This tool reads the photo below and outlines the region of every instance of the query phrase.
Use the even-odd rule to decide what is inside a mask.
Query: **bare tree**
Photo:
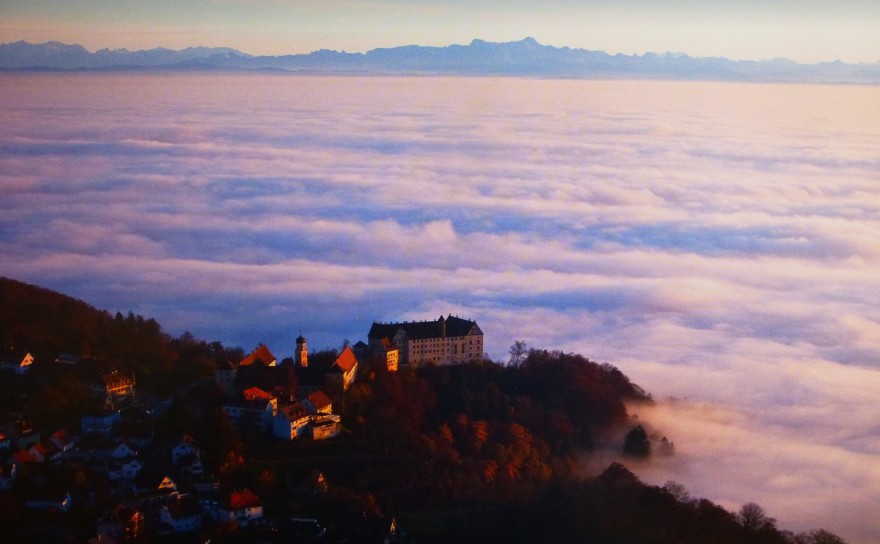
[[[763,508],[758,503],[750,502],[743,505],[742,506],[738,515],[738,519],[740,523],[747,532],[754,533],[758,532],[764,529],[775,527],[776,521],[774,518],[768,516]]]
[[[509,350],[510,357],[509,364],[513,366],[516,366],[524,362],[528,353],[527,345],[524,340],[516,340],[511,346]]]

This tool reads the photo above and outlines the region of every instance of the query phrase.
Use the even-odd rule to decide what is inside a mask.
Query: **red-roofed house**
[[[19,450],[13,454],[13,461],[19,465],[23,465],[37,462],[31,452],[27,450]]]
[[[271,394],[257,387],[250,387],[252,388],[245,389],[242,393],[245,400],[254,401],[254,400],[269,401],[274,397]]]
[[[75,442],[66,430],[62,429],[52,434],[48,439],[62,452],[66,452],[74,448]]]
[[[276,397],[258,388],[254,387],[244,391],[241,398],[229,402],[223,406],[223,410],[227,415],[232,423],[242,430],[259,431],[271,431],[272,419],[277,413],[278,402]]]
[[[212,512],[215,521],[220,523],[236,521],[239,526],[243,527],[255,520],[262,519],[263,515],[263,507],[260,498],[248,489],[244,489],[239,491],[234,491],[224,498]]]
[[[248,366],[260,361],[265,365],[271,367],[276,366],[276,358],[264,344],[261,344],[240,362],[239,366]]]
[[[34,445],[28,450],[36,462],[40,463],[44,462],[48,460],[51,454],[50,450],[45,444],[39,443]]]
[[[319,390],[312,393],[305,399],[304,399],[302,404],[310,413],[315,414],[321,413],[330,414],[332,413],[332,401],[328,395],[322,391]]]
[[[341,387],[343,392],[347,390],[354,382],[357,374],[358,366],[358,361],[354,352],[350,346],[345,346],[342,351],[331,366],[328,378],[330,378],[338,376],[337,380],[341,379]]]

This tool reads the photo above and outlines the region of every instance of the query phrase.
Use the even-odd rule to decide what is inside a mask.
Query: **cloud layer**
[[[2,274],[70,293],[99,307],[156,316],[174,334],[184,331],[250,348],[260,340],[288,355],[300,331],[318,348],[364,338],[372,320],[426,319],[450,312],[479,320],[492,358],[503,359],[514,338],[611,362],[658,397],[685,399],[646,415],[677,443],[679,456],[643,470],[647,477],[676,479],[696,493],[732,507],[754,499],[793,530],[823,526],[860,543],[880,540],[866,505],[880,501],[880,409],[876,403],[880,387],[880,132],[877,88],[642,82],[608,82],[422,78],[315,78],[286,76],[31,75],[0,77],[0,250],[4,256]]]

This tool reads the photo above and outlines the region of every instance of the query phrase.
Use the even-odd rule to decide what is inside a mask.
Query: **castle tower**
[[[301,334],[296,340],[296,344],[295,361],[297,366],[302,367],[308,367],[308,356],[306,344],[306,340]]]

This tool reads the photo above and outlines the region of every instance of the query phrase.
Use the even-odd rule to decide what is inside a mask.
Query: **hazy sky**
[[[0,4],[0,42],[24,40],[32,42],[55,40],[83,45],[89,49],[110,48],[146,49],[160,46],[177,49],[189,46],[228,46],[253,54],[304,53],[323,48],[361,52],[375,48],[412,44],[440,46],[467,43],[476,37],[490,41],[514,41],[530,36],[547,45],[606,50],[611,53],[682,52],[695,56],[724,56],[734,59],[764,59],[782,57],[804,62],[840,60],[851,62],[880,62],[880,2],[873,0],[623,0],[615,2],[588,0],[427,1],[423,0],[328,0],[321,2],[297,0],[81,0],[3,0]]]
[[[676,441],[678,455],[636,471],[659,485],[670,478],[732,510],[756,500],[787,529],[826,527],[858,544],[880,542],[875,506],[880,502],[880,127],[880,87],[463,78],[315,78],[275,75],[5,75],[0,77],[0,274],[64,292],[102,308],[155,317],[173,335],[188,329],[199,337],[252,349],[262,340],[280,357],[290,356],[301,332],[314,350],[364,339],[372,321],[431,319],[450,312],[479,321],[490,357],[502,360],[513,339],[611,362],[664,402],[646,420]]]

